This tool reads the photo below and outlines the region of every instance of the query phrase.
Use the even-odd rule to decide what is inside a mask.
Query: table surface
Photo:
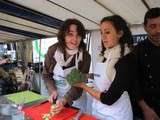
[[[12,104],[13,102],[6,98],[8,97],[5,96],[0,96],[0,104]],[[9,118],[5,117],[5,119],[4,118],[3,116],[0,115],[0,120],[3,119],[5,120],[11,120],[11,118]],[[27,117],[25,117],[25,120],[33,120],[31,118]]]

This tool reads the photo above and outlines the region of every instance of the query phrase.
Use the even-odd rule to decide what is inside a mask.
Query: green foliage
[[[76,69],[72,69],[70,73],[70,74],[67,75],[67,80],[70,85],[73,85],[77,83],[84,82],[85,80],[85,74],[84,74],[77,69],[75,68]]]

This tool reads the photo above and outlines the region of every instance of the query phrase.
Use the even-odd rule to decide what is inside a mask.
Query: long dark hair
[[[75,19],[67,19],[67,21],[66,19],[59,30],[57,38],[58,36],[58,48],[62,51],[60,52],[65,53],[65,46],[66,48],[65,39],[66,33],[68,33],[71,25],[73,25],[73,24],[77,26],[77,30],[78,34],[81,38],[81,43],[80,41],[79,49],[85,50],[86,46],[83,40],[84,40],[86,35],[84,26],[79,20]]]
[[[111,15],[113,16],[104,17],[101,21],[100,23],[102,24],[103,22],[107,21],[111,22],[113,26],[116,30],[117,32],[122,31],[123,31],[123,35],[120,39],[119,41],[121,49],[121,56],[124,56],[125,46],[126,43],[131,50],[132,50],[133,46],[133,40],[131,32],[126,22],[121,16],[117,15]],[[103,55],[106,48],[105,48],[103,44],[102,45],[102,49],[101,54]]]

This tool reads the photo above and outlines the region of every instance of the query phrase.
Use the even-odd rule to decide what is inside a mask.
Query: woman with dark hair
[[[57,112],[61,111],[66,104],[71,104],[73,100],[73,106],[80,108],[81,104],[82,106],[83,97],[82,92],[84,91],[80,88],[70,86],[65,78],[69,74],[72,69],[76,68],[82,72],[83,73],[87,73],[89,72],[90,64],[91,59],[89,54],[87,50],[86,52],[86,47],[84,41],[83,41],[85,37],[85,29],[83,25],[79,20],[73,19],[67,19],[63,24],[60,29],[58,35],[58,43],[55,44],[50,47],[49,48],[45,58],[43,74],[44,83],[45,83],[50,95],[51,101],[52,102],[56,100],[56,98],[62,98],[57,100],[56,105],[57,103],[57,107],[52,111]]]
[[[133,118],[132,108],[131,106],[130,99],[128,93],[131,93],[132,96],[133,94],[137,100],[139,95],[135,96],[136,92],[137,89],[134,89],[134,86],[136,78],[136,69],[134,61],[131,54],[129,54],[133,47],[133,42],[131,33],[128,26],[127,25],[126,21],[121,17],[117,15],[112,15],[114,16],[105,17],[101,20],[100,27],[102,43],[102,49],[101,53],[98,57],[98,59],[94,69],[94,73],[100,75],[94,77],[95,84],[95,88],[93,89],[89,87],[84,83],[79,83],[74,86],[82,88],[85,91],[87,92],[94,98],[93,101],[92,107],[94,108],[92,112],[92,114],[96,116],[101,120],[132,120]]]

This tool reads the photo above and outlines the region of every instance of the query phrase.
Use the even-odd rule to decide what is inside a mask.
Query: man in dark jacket
[[[138,64],[138,70],[139,76],[138,80],[142,90],[143,99],[145,99],[139,102],[139,108],[134,105],[133,108],[136,116],[138,116],[142,119],[144,115],[144,120],[159,120],[160,118],[160,92],[159,94],[160,88],[160,74],[159,70],[160,66],[160,8],[152,8],[145,14],[144,23],[144,28],[148,34],[148,38],[144,41],[137,45],[135,51],[137,56],[136,56]]]

